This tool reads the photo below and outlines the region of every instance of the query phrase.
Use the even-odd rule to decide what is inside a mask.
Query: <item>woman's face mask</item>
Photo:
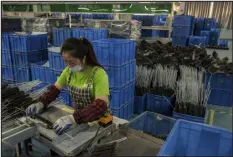
[[[79,65],[78,65],[71,67],[70,68],[72,72],[79,72],[83,70],[83,65],[81,64]]]
[[[74,58],[66,54],[65,55],[64,53],[63,58],[65,62],[71,70],[73,72],[78,72],[82,71],[84,67],[83,65],[84,65],[82,61],[79,59]]]

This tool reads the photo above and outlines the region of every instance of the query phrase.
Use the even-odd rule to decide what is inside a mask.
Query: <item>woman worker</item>
[[[38,103],[33,104],[29,106],[26,110],[26,114],[29,116],[39,113],[42,109],[46,109],[49,104],[57,98],[62,88],[68,86],[68,90],[72,98],[72,102],[75,112],[72,114],[61,118],[56,121],[53,126],[57,134],[60,134],[66,130],[70,128],[71,125],[76,123],[79,124],[93,121],[97,120],[107,112],[109,100],[108,101],[109,91],[108,77],[102,66],[97,61],[93,48],[91,44],[87,39],[83,38],[70,38],[65,40],[61,48],[61,54],[64,60],[68,66],[64,70],[54,85],[50,85],[47,90],[39,99]]]

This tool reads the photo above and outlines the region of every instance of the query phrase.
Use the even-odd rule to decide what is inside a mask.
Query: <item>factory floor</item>
[[[124,141],[120,142],[117,146],[116,156],[156,156],[160,150],[164,142],[165,141],[163,141],[152,136],[132,129],[128,129],[130,130],[127,135],[120,130],[118,130],[115,132],[114,132],[112,136],[107,137],[107,138],[102,140],[101,143],[106,143],[119,139],[126,137],[128,138]]]

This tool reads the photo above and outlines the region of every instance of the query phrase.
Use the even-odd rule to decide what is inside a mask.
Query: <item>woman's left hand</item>
[[[69,129],[74,123],[75,125],[75,121],[73,115],[67,115],[69,116],[64,116],[59,119],[54,123],[53,128],[55,129],[56,133],[60,135],[65,131]]]

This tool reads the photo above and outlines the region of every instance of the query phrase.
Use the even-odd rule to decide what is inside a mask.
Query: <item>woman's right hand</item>
[[[29,106],[26,110],[26,116],[32,116],[39,113],[44,107],[43,103],[39,102],[37,103],[35,103]]]

